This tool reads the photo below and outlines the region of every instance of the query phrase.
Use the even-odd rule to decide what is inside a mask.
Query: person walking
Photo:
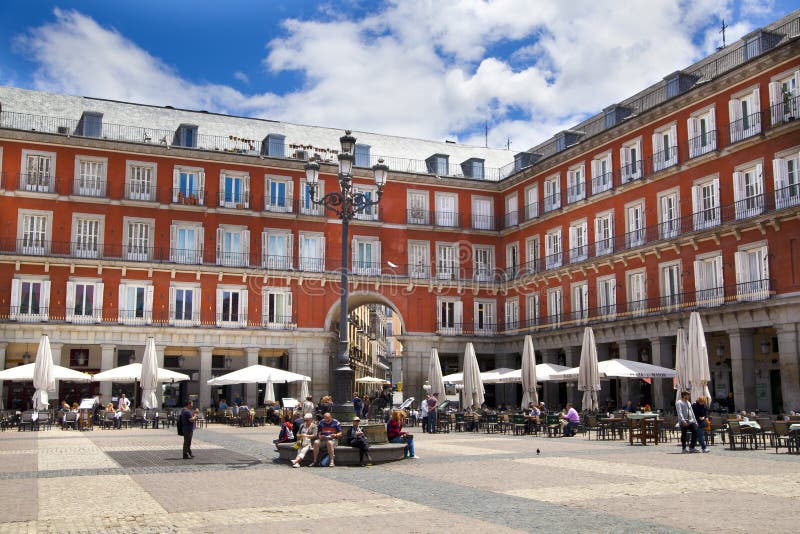
[[[354,411],[355,417],[359,417],[362,413],[363,403],[363,399],[354,391],[352,400]]]
[[[420,403],[420,415],[423,433],[427,432],[428,416],[429,416],[428,407],[428,400],[431,397],[429,393],[424,400]]]
[[[696,398],[696,402],[692,404],[692,410],[695,416],[697,423],[697,440],[701,447],[702,453],[709,453],[707,446],[705,434],[708,422],[708,400],[703,396]]]
[[[179,432],[183,437],[183,459],[193,459],[194,457],[191,448],[193,433],[195,427],[195,423],[199,410],[195,408],[193,411],[193,402],[189,400],[182,411],[180,416],[178,428]]]
[[[690,393],[687,391],[682,391],[680,400],[676,402],[676,411],[681,431],[681,439],[682,453],[687,453],[687,434],[690,434],[690,446],[688,452],[696,452],[697,430],[697,421],[690,402]]]

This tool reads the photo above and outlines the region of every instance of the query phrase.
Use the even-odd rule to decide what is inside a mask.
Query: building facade
[[[593,325],[601,359],[617,357],[674,366],[675,332],[696,309],[706,324],[715,398],[732,396],[738,410],[800,410],[800,131],[798,89],[800,82],[800,15],[796,12],[523,153],[356,132],[356,188],[370,195],[376,192],[369,168],[380,158],[391,167],[380,206],[351,223],[350,309],[369,304],[390,307],[399,323],[404,394],[420,397],[431,347],[437,347],[447,369],[458,368],[467,342],[474,342],[482,368],[518,367],[524,334],[531,334],[542,361],[577,366],[583,327]],[[160,363],[192,375],[192,381],[170,395],[196,395],[203,407],[222,394],[258,401],[255,385],[215,392],[204,383],[213,376],[259,362],[312,376],[312,394],[327,393],[337,345],[341,225],[310,200],[302,165],[311,157],[320,161],[323,193],[337,187],[335,160],[339,131],[192,111],[0,88],[0,367],[16,366],[34,351],[40,335],[48,332],[57,362],[93,373],[140,358],[147,335],[155,337]],[[674,397],[670,380],[649,383],[605,382],[601,402],[645,401],[666,408]],[[572,387],[547,384],[543,393],[551,405],[580,397]],[[25,384],[6,384],[2,397],[6,404],[30,400]],[[518,403],[515,387],[489,391],[489,402]],[[85,393],[62,384],[62,397]],[[117,394],[110,384],[95,385],[106,395]]]

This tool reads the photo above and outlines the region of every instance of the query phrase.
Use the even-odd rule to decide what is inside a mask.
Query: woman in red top
[[[418,459],[419,457],[415,455],[414,449],[413,436],[403,431],[404,412],[400,410],[394,410],[387,426],[387,436],[390,443],[405,443],[404,458],[409,458]]]

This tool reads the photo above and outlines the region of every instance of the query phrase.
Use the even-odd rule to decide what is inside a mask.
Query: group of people
[[[703,396],[699,396],[694,403],[690,402],[691,393],[687,391],[681,391],[681,399],[676,402],[676,410],[681,433],[681,445],[683,453],[692,453],[697,452],[696,446],[699,441],[703,454],[709,452],[705,438],[705,432],[707,427],[710,422],[708,407],[708,400]],[[687,451],[687,441],[689,446]]]
[[[423,432],[431,433],[432,434],[437,432],[437,421],[438,417],[437,410],[439,406],[439,392],[435,392],[431,394],[427,394],[425,399],[422,400],[420,404],[420,414]]]

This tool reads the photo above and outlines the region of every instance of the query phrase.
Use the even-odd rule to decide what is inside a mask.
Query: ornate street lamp
[[[355,161],[353,152],[356,140],[348,129],[340,139],[341,152],[338,156],[339,166],[338,179],[340,191],[333,191],[320,198],[316,197],[320,165],[315,161],[310,161],[305,166],[306,181],[309,187],[310,200],[315,204],[320,205],[335,213],[342,222],[341,283],[340,317],[339,324],[339,349],[337,357],[337,366],[334,371],[333,397],[336,402],[335,415],[338,420],[352,420],[353,408],[351,403],[354,373],[349,361],[349,330],[347,326],[348,308],[347,304],[348,294],[349,222],[359,214],[365,212],[379,203],[387,180],[388,166],[381,160],[372,168],[374,179],[378,188],[375,200],[360,192],[353,192],[352,171]]]

